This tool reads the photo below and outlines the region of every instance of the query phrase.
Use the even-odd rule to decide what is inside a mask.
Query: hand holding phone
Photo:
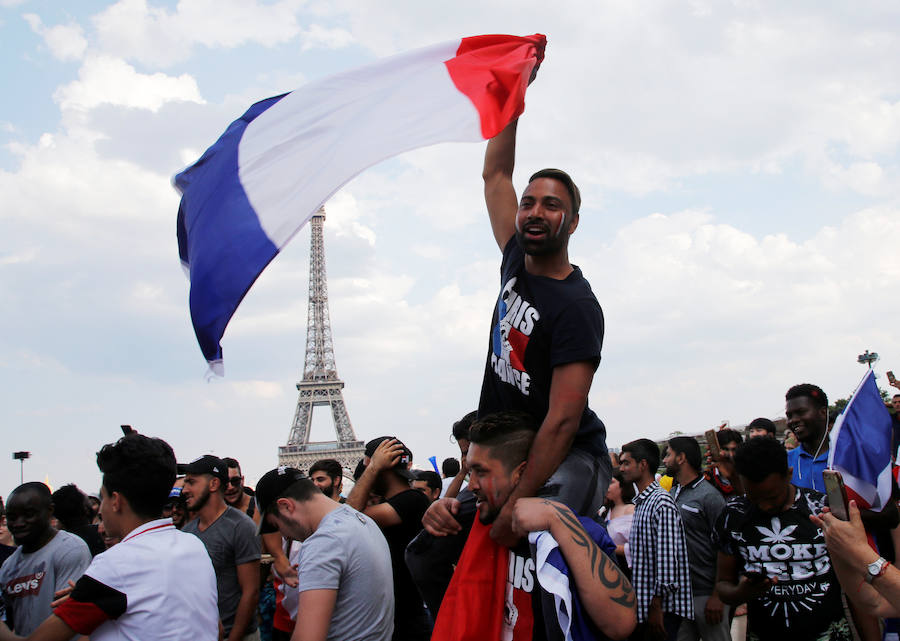
[[[705,432],[705,436],[709,453],[713,462],[718,462],[721,455],[721,450],[715,429],[710,429]]]
[[[832,514],[839,519],[845,521],[849,521],[849,503],[844,483],[840,472],[833,470],[823,470],[823,477],[830,510]]]

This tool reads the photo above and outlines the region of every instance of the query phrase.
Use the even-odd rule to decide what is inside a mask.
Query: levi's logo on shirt
[[[514,290],[518,277],[511,277],[503,287],[498,303],[498,324],[493,328],[492,342],[491,367],[501,380],[519,389],[523,395],[529,396],[530,377],[524,366],[525,353],[531,333],[540,317],[538,310]]]
[[[43,580],[46,575],[45,571],[42,570],[35,573],[15,578],[8,582],[4,588],[5,594],[8,598],[19,598],[31,595],[35,595],[39,593]]]

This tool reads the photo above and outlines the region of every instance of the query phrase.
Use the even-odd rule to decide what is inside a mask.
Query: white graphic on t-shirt
[[[514,288],[518,277],[512,277],[503,287],[497,304],[498,314],[498,321],[493,330],[492,341],[491,367],[501,380],[514,386],[527,396],[530,392],[530,375],[525,371],[524,360],[529,338],[540,315],[533,305],[516,292]]]
[[[769,526],[755,525],[757,532],[763,536],[759,539],[760,545],[747,545],[740,548],[746,570],[760,572],[765,576],[777,580],[760,599],[760,603],[770,616],[775,616],[780,612],[784,615],[785,627],[790,628],[792,614],[803,612],[814,612],[822,606],[822,601],[830,586],[830,581],[816,579],[830,573],[831,563],[820,528],[813,537],[813,542],[798,542],[794,534],[799,525],[784,526],[778,516],[771,518]]]

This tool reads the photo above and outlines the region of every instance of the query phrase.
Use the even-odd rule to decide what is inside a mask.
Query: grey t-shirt
[[[24,553],[21,546],[0,566],[0,583],[6,608],[6,618],[18,636],[28,636],[52,613],[51,604],[54,592],[66,587],[69,580],[75,581],[80,578],[90,564],[92,558],[88,547],[81,537],[59,530],[46,545],[32,553]]]
[[[321,520],[317,529],[303,544],[300,552],[298,572],[300,592],[318,589],[338,590],[327,636],[328,641],[343,641],[347,639],[358,641],[390,641],[393,632],[394,602],[391,558],[387,543],[379,527],[368,517],[345,505],[341,505]]]
[[[256,526],[252,519],[239,510],[228,506],[223,514],[204,531],[199,530],[199,518],[193,520],[184,526],[183,531],[196,535],[204,543],[215,570],[218,594],[219,615],[227,636],[231,631],[241,595],[241,591],[237,573],[237,565],[259,560],[261,556],[260,540],[256,533]],[[257,629],[256,617],[253,616],[246,630],[247,634]]]
[[[717,520],[725,507],[725,501],[720,492],[701,476],[683,487],[675,484],[670,491],[674,498],[681,516],[688,553],[692,587],[692,591],[695,596],[707,596],[712,594],[715,582],[717,566],[717,551],[713,544],[713,537]]]

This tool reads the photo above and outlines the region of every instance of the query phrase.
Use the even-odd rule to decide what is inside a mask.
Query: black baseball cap
[[[770,434],[774,436],[776,433],[776,426],[774,422],[767,418],[760,417],[762,418],[757,418],[750,422],[751,423],[747,426],[748,432],[750,429],[757,428],[764,429]]]
[[[256,486],[256,501],[261,514],[261,519],[258,528],[259,535],[278,531],[275,527],[267,523],[266,517],[270,509],[274,507],[276,501],[283,495],[286,490],[297,482],[309,478],[296,468],[280,466],[263,475]]]
[[[378,446],[384,441],[394,439],[403,447],[403,451],[399,460],[392,469],[393,470],[409,481],[416,480],[416,476],[414,472],[408,468],[412,459],[412,453],[400,440],[393,436],[382,436],[367,442],[365,446],[365,456],[371,458]]]
[[[220,479],[224,485],[228,480],[228,472],[226,464],[219,458],[212,455],[204,455],[187,464],[178,464],[178,473],[182,474],[208,474]]]

